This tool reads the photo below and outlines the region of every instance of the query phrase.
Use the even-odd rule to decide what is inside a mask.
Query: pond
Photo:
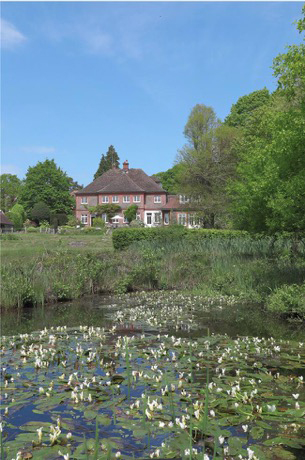
[[[217,459],[305,459],[305,337],[304,324],[277,320],[269,316],[257,305],[239,305],[233,297],[213,299],[177,292],[153,292],[96,298],[2,315],[1,371],[1,414],[2,420],[1,443],[1,458],[66,459],[158,458]]]

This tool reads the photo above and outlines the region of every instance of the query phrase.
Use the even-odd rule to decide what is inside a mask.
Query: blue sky
[[[276,86],[271,67],[273,58],[285,49],[286,44],[301,43],[301,38],[292,22],[301,17],[302,2],[47,2],[3,2],[2,7],[2,71],[2,171],[24,177],[28,167],[52,157],[60,167],[81,184],[89,184],[96,170],[102,153],[106,153],[109,145],[113,144],[122,162],[128,158],[131,167],[141,168],[149,174],[166,170],[174,164],[177,152],[185,142],[183,130],[191,110],[198,102],[212,107],[223,120],[239,97],[266,86],[272,92]]]

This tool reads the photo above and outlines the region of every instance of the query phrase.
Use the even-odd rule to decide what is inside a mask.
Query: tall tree
[[[99,166],[94,176],[94,180],[95,179],[113,167],[119,168],[119,157],[115,149],[112,145],[110,145],[106,154],[105,156],[103,153],[100,161]]]
[[[188,142],[179,152],[178,159],[182,167],[179,177],[179,185],[180,190],[191,198],[191,207],[203,212],[205,216],[206,224],[213,227],[215,224],[215,220],[221,220],[226,213],[228,205],[225,191],[228,179],[234,174],[235,166],[235,161],[232,148],[232,144],[236,135],[236,129],[229,126],[222,125],[220,121],[217,117],[213,109],[202,104],[197,104],[192,110],[184,130],[184,133]]]
[[[230,113],[225,120],[225,124],[236,127],[243,127],[247,122],[256,109],[268,103],[270,96],[268,89],[264,88],[264,89],[253,92],[247,95],[240,97],[236,103],[232,105]]]
[[[179,176],[182,172],[183,166],[182,164],[175,164],[173,167],[163,172],[158,172],[152,176],[158,178],[161,182],[162,188],[171,194],[176,194],[180,192],[179,187]]]
[[[297,107],[305,113],[305,44],[294,45],[286,46],[287,51],[286,53],[280,54],[274,59],[273,64],[274,76],[278,78],[278,88],[283,91],[284,94],[291,103],[293,107]],[[305,41],[305,4],[302,9],[303,17],[298,21],[296,21],[296,25],[299,32],[304,34],[303,41]]]
[[[16,175],[8,174],[2,174],[0,177],[0,209],[4,212],[6,212],[16,203],[21,191],[22,186],[22,182]]]
[[[34,206],[37,202],[45,202],[53,213],[63,213],[70,214],[74,204],[74,201],[70,194],[70,183],[69,178],[66,173],[61,170],[56,164],[54,160],[48,160],[48,159],[43,162],[38,162],[34,167],[29,167],[26,176],[20,198],[20,203],[24,205],[24,206],[28,213]]]
[[[240,160],[237,168],[238,178],[231,185],[232,208],[235,224],[240,228],[256,232],[297,231],[305,231],[305,158],[304,154],[305,138],[305,48],[303,44],[289,46],[287,54],[280,54],[274,61],[274,72],[278,79],[278,89],[272,96],[269,103],[257,110],[245,127],[238,147]],[[305,18],[297,22],[300,33],[305,30]],[[305,6],[302,13],[305,16]]]

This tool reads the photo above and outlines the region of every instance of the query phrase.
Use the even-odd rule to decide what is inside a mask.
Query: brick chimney
[[[128,171],[129,167],[129,165],[128,160],[125,160],[123,164],[123,171],[126,172]]]

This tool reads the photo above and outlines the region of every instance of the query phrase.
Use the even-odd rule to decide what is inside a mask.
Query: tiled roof
[[[117,168],[109,170],[100,176],[87,186],[75,194],[96,193],[117,193],[146,192],[148,193],[153,192],[165,192],[165,190],[141,169],[129,169],[125,171]]]
[[[0,212],[0,224],[10,225],[13,226],[13,223],[10,221],[9,220],[1,210]]]

